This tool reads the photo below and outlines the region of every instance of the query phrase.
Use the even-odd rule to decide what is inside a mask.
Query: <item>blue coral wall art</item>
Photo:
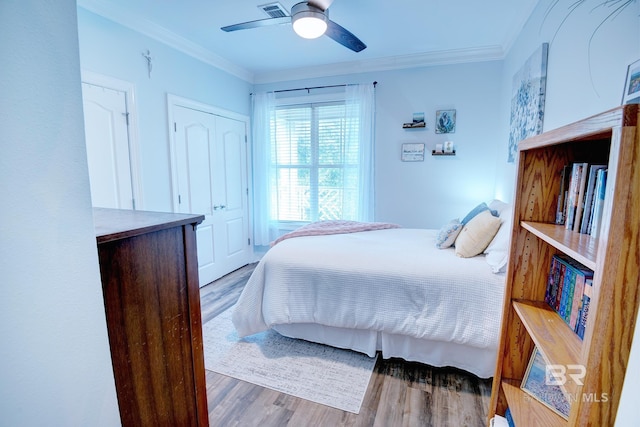
[[[436,123],[435,132],[440,134],[447,133],[454,133],[456,124],[456,109],[450,110],[440,110],[436,111]]]
[[[548,43],[543,43],[531,56],[513,78],[513,90],[511,104],[508,162],[514,162],[516,157],[518,143],[524,139],[542,132],[543,124],[547,70]]]

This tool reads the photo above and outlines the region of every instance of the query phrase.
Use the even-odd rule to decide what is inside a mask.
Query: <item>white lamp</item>
[[[295,32],[300,36],[307,39],[312,39],[317,38],[323,35],[327,28],[327,23],[328,19],[327,12],[308,4],[305,1],[294,5],[291,10],[292,18],[292,24]]]

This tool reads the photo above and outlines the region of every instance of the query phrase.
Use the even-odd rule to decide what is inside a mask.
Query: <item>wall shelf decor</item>
[[[424,122],[412,122],[408,123],[404,123],[403,126],[404,130],[405,129],[426,128],[426,123]]]
[[[456,155],[456,151],[454,150],[451,152],[439,152],[435,150],[432,150],[432,156],[454,156]]]
[[[415,112],[417,113],[413,113],[413,117],[412,122],[405,123],[403,124],[403,128],[407,129],[420,128],[426,128],[425,116],[424,112]]]

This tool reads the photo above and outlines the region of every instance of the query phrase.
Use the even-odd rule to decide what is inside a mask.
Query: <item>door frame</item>
[[[255,257],[253,229],[253,208],[252,151],[250,119],[249,116],[227,110],[187,98],[168,93],[167,95],[168,133],[170,156],[171,193],[173,212],[179,212],[177,173],[177,156],[174,137],[174,115],[173,111],[174,107],[183,107],[243,122],[245,123],[245,131],[247,148],[246,152],[247,188],[248,186],[247,204],[248,216],[247,220],[248,228],[248,235],[251,240],[251,257]]]
[[[136,101],[134,84],[123,80],[117,79],[113,77],[82,69],[81,72],[81,82],[117,91],[124,92],[128,116],[128,124],[127,128],[132,186],[132,192],[135,203],[134,210],[143,210],[144,206],[142,184],[140,151]]]

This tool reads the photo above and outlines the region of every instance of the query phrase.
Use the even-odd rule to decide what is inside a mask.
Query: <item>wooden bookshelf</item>
[[[489,419],[509,408],[517,426],[605,426],[614,425],[627,366],[640,300],[640,278],[637,261],[640,257],[640,166],[640,152],[639,105],[627,105],[533,137],[520,142],[514,199],[513,227],[503,309],[503,319],[489,414]],[[600,233],[598,239],[554,225],[562,167],[573,162],[607,165],[608,174]],[[554,254],[564,254],[594,271],[592,294],[584,338],[580,339],[555,311],[544,302],[551,261]],[[570,413],[567,421],[520,389],[532,351],[537,347],[547,364],[585,367],[585,375],[572,381],[570,374],[562,388],[570,403]]]

